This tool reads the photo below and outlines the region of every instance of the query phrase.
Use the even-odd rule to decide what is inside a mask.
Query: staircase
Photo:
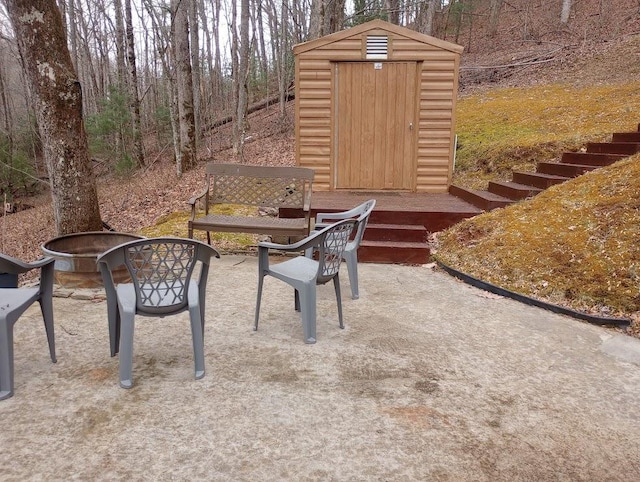
[[[389,263],[399,262],[403,264],[422,264],[428,261],[430,252],[427,242],[428,232],[424,226],[396,224],[382,224],[370,223],[368,227],[363,240],[358,251],[359,260],[366,262]]]
[[[426,194],[402,192],[370,192],[333,191],[329,192],[314,192],[312,199],[312,218],[318,212],[334,212],[345,211],[371,198],[376,198],[377,204],[371,215],[363,239],[358,250],[358,261],[363,262],[406,264],[424,264],[430,261],[430,250],[428,242],[428,233],[440,231],[466,218],[481,214],[481,210],[449,194]],[[290,214],[281,209],[280,216]]]
[[[539,162],[535,172],[512,172],[512,181],[490,181],[486,191],[470,189],[454,185],[449,186],[449,193],[485,211],[507,206],[516,202],[536,195],[549,187],[598,168],[612,164],[617,161],[634,154],[640,152],[640,123],[636,132],[629,132],[613,133],[611,142],[597,143],[587,143],[586,152],[564,152],[559,162]]]

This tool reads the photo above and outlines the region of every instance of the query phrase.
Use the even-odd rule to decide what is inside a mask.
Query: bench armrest
[[[187,203],[191,205],[191,215],[190,219],[191,221],[195,220],[196,210],[197,212],[196,206],[197,202],[204,197],[205,199],[205,210],[208,215],[208,205],[209,185],[207,188],[198,194],[197,194],[189,199]]]

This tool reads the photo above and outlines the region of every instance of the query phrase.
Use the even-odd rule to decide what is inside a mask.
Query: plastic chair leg
[[[55,350],[55,338],[53,316],[53,310],[52,295],[48,294],[43,294],[39,302],[42,314],[49,347],[50,356],[53,363],[57,362]]]
[[[257,331],[258,328],[259,316],[261,301],[262,292],[264,280],[264,276],[261,271],[259,274],[257,294],[256,308],[255,313],[254,327],[254,331]]]
[[[359,299],[358,276],[358,268],[357,251],[355,250],[353,251],[345,251],[344,256],[345,261],[347,265],[349,280],[351,288],[352,299]]]
[[[342,329],[344,329],[343,318],[341,298],[341,290],[340,285],[339,276],[337,273],[333,280],[334,288],[335,290],[338,310],[339,326]]]
[[[189,307],[190,320],[192,333],[195,368],[195,378],[200,379],[204,377],[205,373],[204,350],[204,343],[202,325],[203,327],[203,321],[201,318],[199,305],[193,305]]]
[[[0,400],[10,398],[13,394],[14,384],[13,376],[14,372],[13,361],[13,323],[7,320],[5,316],[0,319]]]
[[[135,317],[134,312],[127,312],[122,309],[121,316],[121,331],[119,357],[119,368],[120,386],[127,389],[133,387],[132,378],[133,339],[134,331]]]
[[[112,357],[118,354],[119,350],[121,326],[121,319],[115,294],[112,298],[107,297],[107,308],[108,322],[110,345],[110,353]]]
[[[296,289],[299,295],[303,329],[304,342],[311,344],[316,342],[316,284],[308,284],[303,287]]]
[[[201,291],[198,284],[198,290],[193,290],[198,292],[198,300],[200,313],[201,327],[202,335],[204,338],[205,318],[206,295],[205,289]]]

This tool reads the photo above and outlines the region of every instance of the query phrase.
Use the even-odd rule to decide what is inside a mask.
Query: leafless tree
[[[416,30],[427,35],[433,35],[433,25],[436,7],[438,0],[426,0],[422,2],[418,2],[418,11],[416,17]]]
[[[310,11],[309,39],[318,38],[338,31],[343,28],[345,15],[345,0],[312,0]]]
[[[489,36],[494,37],[496,36],[498,27],[500,11],[502,7],[503,0],[490,0],[489,19],[489,28],[488,30]]]
[[[400,0],[385,0],[386,4],[386,8],[388,13],[388,20],[392,23],[398,25],[400,24]]]
[[[177,173],[179,177],[185,171],[194,167],[196,160],[195,125],[195,120],[193,104],[193,82],[189,36],[189,28],[188,13],[190,0],[174,0],[173,7],[174,23],[173,32],[173,49],[175,54],[176,70],[176,79],[180,142],[180,161],[177,165]]]
[[[243,159],[243,152],[245,137],[247,126],[248,90],[249,58],[251,50],[249,40],[249,25],[250,17],[249,0],[241,0],[240,5],[240,20],[239,33],[233,33],[236,40],[237,70],[233,72],[234,77],[235,95],[235,109],[233,131],[233,147],[234,153],[239,159]]]
[[[127,59],[129,71],[129,92],[130,106],[132,114],[132,132],[134,156],[136,167],[142,167],[144,164],[144,149],[142,140],[141,125],[140,100],[138,90],[138,82],[137,67],[131,5],[131,0],[125,0],[126,45],[127,47]]]
[[[562,0],[562,7],[560,20],[562,24],[567,24],[569,20],[570,15],[572,6],[572,0]]]
[[[118,79],[117,85],[121,88],[124,86],[126,81],[125,52],[125,43],[126,39],[125,34],[123,6],[122,5],[122,0],[113,0],[115,13],[115,34],[116,56],[116,60]]]
[[[91,170],[87,141],[82,115],[82,91],[69,54],[63,21],[55,0],[7,0],[6,5],[14,30],[28,81],[36,99],[38,122],[43,142],[45,160],[50,180],[57,234],[64,234],[102,229],[95,179]]]
[[[192,74],[192,90],[194,121],[194,142],[197,146],[198,141],[202,115],[201,108],[201,94],[202,90],[201,81],[200,50],[200,46],[198,4],[197,0],[182,0],[187,2],[189,38],[190,66]]]

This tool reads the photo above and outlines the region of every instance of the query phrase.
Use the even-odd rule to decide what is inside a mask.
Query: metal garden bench
[[[310,224],[310,205],[314,173],[312,169],[297,167],[269,167],[232,164],[221,164],[209,163],[206,168],[206,185],[203,191],[189,200],[191,207],[191,214],[188,224],[188,235],[191,239],[195,230],[207,231],[207,240],[210,244],[210,232],[230,232],[288,236],[305,236],[309,234]],[[252,206],[272,209],[275,214],[281,208],[287,208],[302,212],[302,217],[288,218],[270,215],[245,216],[233,214],[222,214],[211,212],[215,204],[226,204]],[[204,215],[199,217],[199,205],[204,209]]]

